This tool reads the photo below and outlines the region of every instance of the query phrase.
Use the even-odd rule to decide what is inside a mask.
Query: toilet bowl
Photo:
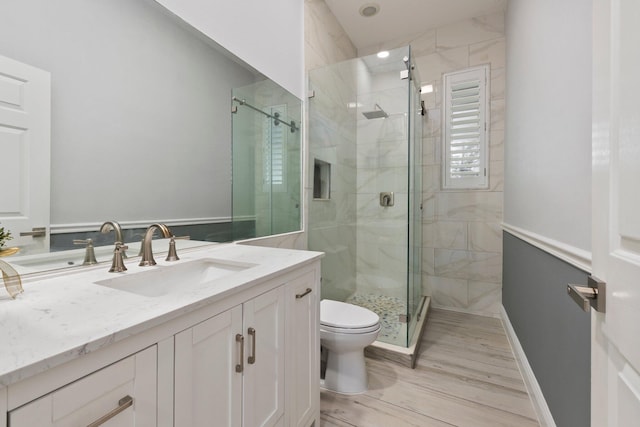
[[[324,380],[321,380],[321,386],[326,389],[347,394],[355,394],[365,392],[367,388],[367,376],[364,357],[364,348],[375,341],[380,330],[380,320],[377,314],[365,308],[342,302],[330,300],[322,300],[320,310],[320,335],[321,345],[328,351],[327,362]]]

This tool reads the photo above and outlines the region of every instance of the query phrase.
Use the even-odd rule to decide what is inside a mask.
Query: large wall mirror
[[[103,221],[119,221],[126,242],[138,242],[147,226],[157,221],[167,224],[176,236],[187,235],[197,241],[222,242],[300,230],[301,101],[182,21],[153,0],[60,0],[22,0],[6,2],[0,7],[0,55],[51,73],[50,186],[50,221],[44,243],[36,246],[17,238],[7,244],[20,248],[20,253],[1,259],[10,262],[42,250],[58,252],[75,248],[73,240],[91,238],[96,247],[113,245],[114,235],[98,233]],[[8,226],[11,215],[0,211],[0,226]],[[15,238],[24,230],[11,230]]]

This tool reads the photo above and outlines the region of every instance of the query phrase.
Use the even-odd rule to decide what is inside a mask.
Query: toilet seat
[[[359,334],[367,333],[376,331],[380,329],[380,320],[378,315],[372,311],[365,308],[342,302],[330,300],[322,300],[320,312],[320,325],[322,329],[328,332]]]
[[[347,334],[361,334],[379,331],[381,327],[379,323],[365,328],[342,328],[329,326],[322,324],[320,326],[320,330],[327,332]]]

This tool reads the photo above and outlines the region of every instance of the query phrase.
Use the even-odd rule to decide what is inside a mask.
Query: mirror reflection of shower
[[[297,103],[298,99],[271,84],[259,82],[233,89],[230,101],[232,124],[232,214],[234,240],[286,233],[301,229],[301,158],[300,154],[302,109]]]
[[[250,104],[244,99],[240,99],[234,96],[233,95],[232,100],[236,102],[241,106],[245,106],[272,119],[273,119],[273,124],[277,126],[281,123],[289,127],[292,133],[300,129],[296,125],[296,121],[292,120],[288,123],[280,118],[281,114],[276,111],[273,115],[258,108]],[[237,112],[237,109],[232,109],[233,113]]]

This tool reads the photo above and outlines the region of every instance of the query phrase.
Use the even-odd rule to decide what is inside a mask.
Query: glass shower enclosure
[[[309,100],[309,181],[312,188],[309,204],[309,249],[326,252],[322,267],[322,298],[344,301],[371,309],[380,316],[382,325],[378,340],[407,348],[411,343],[423,299],[421,281],[422,213],[422,123],[418,70],[412,65],[410,47],[391,50],[386,58],[372,55],[339,63],[311,71],[308,82],[314,96]]]

